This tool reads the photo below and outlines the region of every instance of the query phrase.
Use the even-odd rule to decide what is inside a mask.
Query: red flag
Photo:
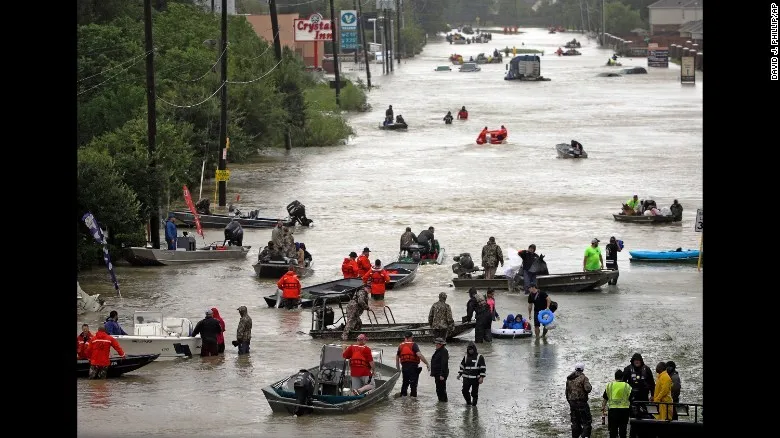
[[[185,200],[190,210],[194,216],[196,227],[196,232],[201,235],[201,237],[205,239],[202,229],[198,213],[193,202],[189,191],[186,185],[183,185],[183,192]]]

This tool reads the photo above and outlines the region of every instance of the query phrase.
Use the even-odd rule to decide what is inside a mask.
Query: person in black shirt
[[[535,244],[530,244],[527,250],[522,250],[518,252],[518,256],[520,256],[522,260],[522,268],[524,284],[524,290],[525,294],[529,293],[530,284],[536,284],[536,273],[529,272],[529,270],[533,264],[534,260],[539,257],[536,253],[536,248]]]
[[[446,342],[444,338],[439,337],[434,340],[436,349],[431,357],[430,364],[430,376],[434,377],[437,397],[439,402],[448,402],[448,399],[446,389],[446,383],[449,373],[448,361],[449,359],[448,350],[445,348]]]
[[[217,337],[223,330],[217,319],[213,318],[213,311],[209,308],[205,313],[205,318],[198,322],[195,326],[191,336],[194,337],[200,333],[202,339],[201,356],[218,356],[218,344]]]
[[[538,318],[540,310],[541,311],[549,308],[551,300],[547,293],[539,290],[534,283],[529,286],[528,309],[529,316],[533,315],[534,330],[536,337],[539,337],[540,328],[541,324]],[[548,330],[544,327],[542,337],[546,337]]]
[[[622,251],[616,240],[616,238],[612,235],[609,242],[606,246],[606,265],[607,269],[618,271],[617,253]],[[619,274],[607,283],[610,285],[616,285]]]

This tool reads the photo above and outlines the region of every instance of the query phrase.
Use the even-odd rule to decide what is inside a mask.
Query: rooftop
[[[685,23],[679,28],[679,32],[694,33],[703,33],[703,20],[698,20],[694,21],[690,21]]]
[[[660,0],[650,5],[647,7],[649,8],[703,8],[704,0]]]

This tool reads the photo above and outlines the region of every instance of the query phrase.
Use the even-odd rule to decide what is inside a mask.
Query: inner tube
[[[547,309],[540,311],[538,315],[538,321],[539,321],[541,325],[545,326],[549,324],[554,320],[554,316],[553,312]]]

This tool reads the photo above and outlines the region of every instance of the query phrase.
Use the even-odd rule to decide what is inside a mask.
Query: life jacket
[[[620,381],[614,381],[607,384],[606,389],[606,393],[608,398],[607,403],[609,409],[628,409],[630,405],[629,397],[631,393],[631,387],[627,383]]]
[[[380,294],[384,294],[386,290],[386,283],[390,281],[389,275],[386,270],[380,269],[372,268],[372,270],[364,275],[364,282],[370,282],[372,295]]]
[[[468,117],[468,112],[462,110],[458,112],[458,117],[461,119],[467,119]]]
[[[84,338],[84,334],[80,332],[77,338],[77,354],[79,359],[89,359],[89,343],[95,336],[89,331],[86,336],[86,341]]]
[[[410,341],[405,341],[400,344],[399,348],[400,352],[399,357],[401,363],[420,363],[420,359],[413,350],[412,348],[415,343]]]
[[[366,349],[370,348],[364,345],[354,344],[356,345],[351,345],[352,351],[351,357],[349,359],[351,368],[362,368],[370,370],[371,366],[369,361],[365,360]]]
[[[354,278],[358,277],[358,272],[359,270],[357,262],[351,258],[347,257],[349,258],[345,258],[342,264],[342,272],[345,278]]]
[[[372,264],[367,255],[361,254],[357,259],[358,272],[358,276],[361,277],[372,269]]]
[[[287,299],[300,299],[300,294],[301,286],[296,274],[293,272],[288,271],[277,283],[277,285],[282,291],[282,298]]]

